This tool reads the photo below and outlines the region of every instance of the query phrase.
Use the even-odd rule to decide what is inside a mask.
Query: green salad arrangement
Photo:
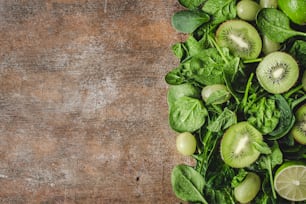
[[[193,203],[214,203],[218,204],[251,203],[265,204],[290,203],[306,203],[306,70],[306,35],[304,31],[306,26],[306,0],[262,0],[258,1],[244,0],[178,0],[183,9],[173,14],[171,21],[174,28],[179,32],[185,33],[187,40],[172,45],[172,51],[179,61],[178,65],[166,74],[165,80],[169,85],[167,96],[169,111],[169,125],[177,134],[176,145],[179,153],[193,157],[196,165],[179,164],[174,167],[171,174],[171,182],[174,193],[179,199]],[[299,9],[290,12],[290,7],[284,5],[298,5]],[[298,11],[303,12],[297,18],[296,14]]]

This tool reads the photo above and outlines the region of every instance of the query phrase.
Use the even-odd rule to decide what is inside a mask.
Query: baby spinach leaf
[[[267,170],[267,172],[269,176],[270,184],[274,198],[276,198],[276,194],[274,189],[273,176],[272,172],[275,166],[282,164],[283,160],[283,156],[281,151],[277,142],[275,140],[274,144],[271,149],[272,151],[271,153],[266,155],[262,155],[259,159],[258,163],[260,168],[264,170]]]
[[[262,141],[260,142],[253,142],[252,144],[256,150],[258,150],[260,153],[265,154],[269,154],[271,153],[271,149],[269,148],[268,144]]]
[[[270,98],[262,97],[260,100],[250,106],[246,113],[247,118],[248,122],[258,129],[261,133],[265,135],[271,132],[277,127],[279,120],[281,116],[280,112],[276,106],[276,103],[274,99]]]
[[[172,17],[171,22],[172,20],[172,25],[177,31],[185,33],[191,33],[204,23],[208,22],[210,20],[210,16],[204,12],[200,11],[192,10],[185,10],[183,11],[179,11],[175,13]]]
[[[227,108],[225,108],[223,112],[215,119],[217,120],[212,121],[206,128],[212,132],[218,132],[226,129],[232,125],[237,123],[237,117],[235,113]]]
[[[165,79],[166,82],[171,85],[177,85],[187,82],[187,81],[184,76],[182,72],[182,70],[181,65],[178,67],[173,69],[169,72],[166,74]]]
[[[288,17],[281,11],[277,9],[273,8],[264,8],[259,11],[256,22],[258,27],[261,31],[266,36],[273,41],[281,43],[294,36],[306,36],[306,33],[301,32],[291,29],[290,25],[290,21]]]
[[[192,132],[200,128],[205,122],[205,118],[208,114],[207,110],[204,106],[203,102],[201,100],[193,98],[186,96],[184,96],[179,98],[169,107],[170,109],[169,118],[169,122],[172,129],[178,132]]]
[[[294,114],[293,114],[290,106],[286,100],[282,95],[274,95],[272,98],[276,101],[277,107],[280,112],[280,116],[278,125],[276,127],[273,131],[268,134],[266,138],[270,140],[275,140],[280,138],[286,135],[291,129],[294,124],[295,120]]]
[[[242,168],[243,169],[239,169],[237,176],[236,174],[235,176],[232,180],[231,185],[233,188],[237,187],[244,179],[247,175],[249,173],[246,171]]]
[[[174,54],[177,58],[182,59],[184,57],[185,53],[184,46],[183,48],[183,43],[177,43],[172,46],[172,50]]]
[[[300,66],[304,67],[305,70],[306,68],[306,41],[300,40],[296,40],[293,44],[289,51],[290,54],[298,61]]]
[[[211,24],[215,24],[215,25],[230,19],[232,19],[236,17],[236,0],[207,0],[204,4],[202,8],[202,10],[211,15],[212,15],[212,20]]]
[[[188,96],[194,98],[199,98],[201,97],[201,93],[199,88],[192,85],[193,84],[186,83],[185,84],[175,85],[170,86],[168,90],[167,97],[167,101],[169,106],[176,102],[175,101],[181,97],[186,96]]]
[[[201,174],[199,173],[191,167],[186,165],[181,164],[176,166],[175,166],[173,170],[172,171],[171,178],[171,182],[173,190],[177,197],[185,201],[192,202],[201,202],[205,204],[207,204],[207,202],[203,196],[203,190],[205,185],[205,181]]]
[[[205,0],[178,0],[181,5],[185,7],[190,9],[194,9],[201,5]]]

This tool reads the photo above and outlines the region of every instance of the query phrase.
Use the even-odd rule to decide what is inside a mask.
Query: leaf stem
[[[271,161],[270,159],[269,161],[270,165],[269,166],[271,167],[268,168],[269,174],[270,183],[273,196],[274,199],[278,198],[276,197],[276,193],[274,187],[273,176],[271,166],[272,166]]]
[[[226,64],[230,63],[229,62],[220,48],[214,39],[214,38],[209,35],[208,34],[208,39],[209,41],[217,50]]]
[[[285,98],[287,99],[293,94],[303,88],[303,85],[302,84],[292,89],[288,92],[285,94],[284,95]]]
[[[244,64],[251,63],[261,62],[263,58],[255,58],[257,59],[244,60],[243,62]]]
[[[299,104],[305,100],[306,100],[306,95],[305,95],[301,97],[292,102],[291,106],[292,110],[294,108]]]
[[[243,110],[246,106],[248,97],[250,86],[251,88],[252,81],[254,74],[255,73],[251,73],[249,78],[247,82],[247,84],[244,95],[242,102]],[[246,111],[245,109],[244,112]]]

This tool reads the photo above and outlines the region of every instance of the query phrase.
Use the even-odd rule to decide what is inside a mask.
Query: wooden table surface
[[[175,0],[49,0],[0,0],[0,203],[22,204],[81,203],[180,203],[171,190],[170,177],[171,169],[178,163],[193,162],[188,158],[179,155],[175,148],[175,134],[168,125],[166,97],[167,85],[164,81],[164,75],[179,63],[170,50],[172,44],[181,40],[185,37],[175,32],[171,26],[170,19],[174,11],[181,9]]]

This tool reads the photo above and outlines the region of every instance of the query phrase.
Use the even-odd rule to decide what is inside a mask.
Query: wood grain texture
[[[27,203],[68,203],[181,203],[173,194],[170,182],[170,171],[176,163],[191,162],[188,158],[179,156],[175,149],[175,133],[168,128],[166,96],[167,85],[164,81],[164,75],[178,63],[170,51],[171,45],[183,38],[171,28],[170,19],[173,12],[178,9],[177,1],[163,0],[144,1],[140,0],[0,0],[0,203],[22,204]]]

